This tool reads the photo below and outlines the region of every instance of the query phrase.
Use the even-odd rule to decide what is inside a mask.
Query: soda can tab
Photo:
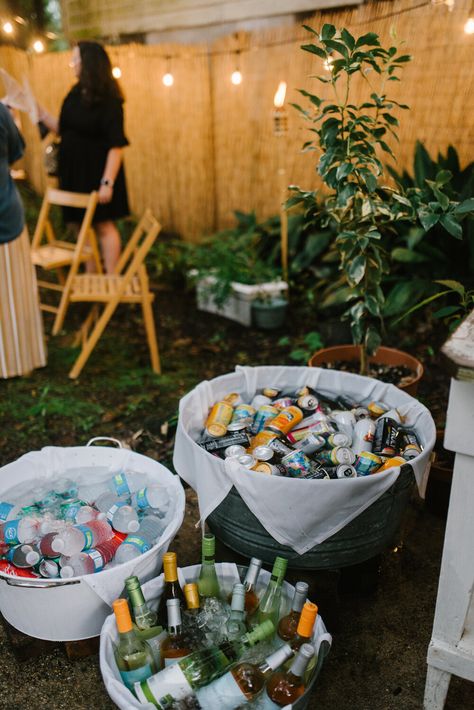
[[[371,417],[376,418],[382,416],[389,411],[389,407],[383,403],[379,401],[372,401],[367,405],[367,409]]]
[[[332,449],[329,453],[330,461],[334,464],[352,464],[356,461],[356,456],[352,450],[347,447],[339,446]]]
[[[365,407],[360,406],[351,410],[357,422],[361,419],[367,418],[371,416],[370,415],[369,410]]]
[[[292,399],[295,400],[310,393],[309,388],[308,386],[303,386],[291,391],[286,391],[284,392],[284,396]]]
[[[286,434],[298,423],[302,420],[303,416],[302,410],[295,406],[290,406],[280,411],[277,416],[266,424],[265,428],[278,433]]]
[[[357,472],[354,466],[350,465],[342,464],[336,467],[335,473],[335,477],[339,479],[344,478],[353,478],[357,477]]]
[[[385,460],[381,466],[373,473],[378,473],[391,469],[389,468],[398,467],[406,463],[406,459],[401,456],[395,456],[397,457],[392,457]]]
[[[279,410],[275,407],[271,405],[265,404],[260,407],[257,411],[254,418],[252,423],[251,430],[253,434],[257,434],[265,428],[267,423],[272,420],[279,414]]]
[[[268,446],[261,445],[263,446],[258,446],[253,449],[252,454],[258,461],[265,462],[271,461],[274,456],[274,451]]]
[[[225,458],[241,456],[241,455],[246,454],[246,449],[241,445],[231,445],[224,450],[224,456]]]
[[[268,446],[277,457],[277,458],[281,458],[291,452],[293,449],[286,444],[282,439],[277,436],[270,441],[269,440]]]
[[[251,455],[246,453],[241,455],[237,457],[237,460],[240,464],[246,468],[250,469],[256,464],[256,460],[254,456]]]
[[[251,406],[256,410],[257,410],[262,406],[271,404],[271,398],[266,396],[262,394],[256,394],[253,398],[251,402]]]
[[[235,432],[237,433],[230,434],[224,437],[216,439],[209,439],[200,443],[200,446],[210,453],[217,453],[217,455],[221,455],[229,446],[236,445],[240,445],[246,448],[250,445],[250,438],[248,434],[243,432]]]
[[[249,431],[253,422],[253,418],[249,420],[240,420],[230,423],[227,427],[227,432],[236,432]]]
[[[275,398],[279,397],[280,394],[282,390],[280,387],[272,386],[267,386],[263,388],[261,393],[265,396],[271,399],[275,399]]]
[[[269,475],[278,476],[286,476],[287,474],[285,467],[280,464],[271,464],[267,462],[258,462],[251,470]]]
[[[227,425],[231,422],[234,411],[232,405],[224,401],[215,403],[210,412],[205,424],[206,433],[213,437],[220,437],[225,435],[227,430]]]
[[[350,447],[352,442],[351,437],[344,433],[338,432],[339,433],[330,434],[327,439],[327,443],[330,447],[334,448],[339,447]]]
[[[289,476],[294,477],[301,477],[311,472],[313,469],[312,463],[308,457],[303,452],[296,450],[294,450],[282,458],[281,464],[286,468]]]
[[[372,447],[372,451],[377,455],[390,457],[396,455],[398,448],[398,439],[400,430],[399,425],[395,420],[384,417],[377,420]]]
[[[364,418],[357,421],[355,425],[352,444],[352,448],[355,453],[358,454],[362,451],[371,451],[376,427],[375,423],[369,418]]]
[[[303,451],[306,455],[310,455],[324,448],[326,442],[324,438],[310,432],[305,438],[295,443],[295,448],[298,450]]]
[[[238,393],[233,392],[228,394],[224,397],[222,401],[228,402],[231,406],[235,407],[241,404],[243,404],[243,400],[240,394]]]
[[[270,442],[278,437],[276,433],[266,430],[262,430],[252,438],[250,445],[248,448],[249,453],[257,446],[265,445],[269,445]]]
[[[358,476],[365,476],[375,472],[379,469],[382,463],[381,457],[371,452],[361,452],[357,457],[354,463],[354,466],[357,472]]]
[[[293,399],[288,397],[281,397],[283,398],[276,399],[272,401],[272,406],[276,407],[279,411],[287,408],[293,406],[296,402],[297,401]]]
[[[322,411],[319,405],[318,399],[312,395],[307,394],[301,397],[296,400],[296,405],[302,410],[304,415],[307,416],[317,411]]]

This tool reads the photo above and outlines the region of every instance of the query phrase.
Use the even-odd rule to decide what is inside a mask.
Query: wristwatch
[[[113,187],[114,185],[114,181],[110,179],[104,178],[103,177],[100,181],[100,185],[103,186]]]

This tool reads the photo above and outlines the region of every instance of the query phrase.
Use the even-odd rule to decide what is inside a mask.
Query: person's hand
[[[98,191],[98,202],[101,204],[106,204],[111,202],[113,194],[113,187],[109,185],[101,185]]]

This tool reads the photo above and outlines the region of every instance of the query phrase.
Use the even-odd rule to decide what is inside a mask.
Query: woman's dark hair
[[[112,75],[112,66],[109,58],[104,48],[99,43],[91,41],[79,41],[77,46],[79,48],[81,60],[81,68],[79,78],[79,83],[83,92],[84,97],[88,102],[93,103],[97,102],[105,98],[116,98],[124,101],[123,94],[118,83]]]

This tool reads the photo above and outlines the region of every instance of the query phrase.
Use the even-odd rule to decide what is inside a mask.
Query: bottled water
[[[7,555],[7,560],[19,568],[27,568],[32,567],[40,561],[41,557],[40,553],[36,545],[21,544],[10,549]]]
[[[59,573],[60,571],[58,563],[54,560],[48,559],[43,559],[40,563],[38,567],[38,571],[41,576],[45,578],[55,578],[59,577]]]
[[[40,535],[45,535],[49,533],[56,532],[62,529],[66,526],[66,521],[57,519],[52,513],[46,513],[39,522],[39,531]]]
[[[78,497],[82,500],[89,504],[94,504],[97,498],[103,493],[109,489],[106,481],[89,484],[80,485],[78,489]]]
[[[153,509],[153,514],[161,513],[160,517],[164,517],[170,506],[170,499],[168,491],[165,487],[157,484],[153,484],[139,490],[132,495],[131,501],[134,508],[140,511],[144,511],[148,508]]]
[[[80,507],[75,517],[75,522],[80,525],[96,519],[98,520],[102,520],[106,519],[106,515],[94,508],[88,505],[85,505]]]
[[[0,523],[7,522],[5,521],[16,519],[21,516],[21,506],[16,505],[12,503],[4,501],[0,501]]]
[[[118,496],[130,497],[135,492],[146,486],[148,481],[148,478],[146,474],[137,472],[127,472],[121,471],[113,476],[109,483],[109,486],[114,493]]]
[[[77,497],[78,489],[77,485],[74,481],[69,478],[60,478],[55,482],[54,487],[54,493],[59,497],[63,499],[76,499]]]
[[[52,548],[51,544],[57,535],[57,532],[51,532],[46,534],[40,539],[39,544],[39,549],[43,557],[49,558],[49,557],[53,558],[57,557],[58,553]]]
[[[99,572],[103,569],[106,564],[112,560],[119,544],[119,540],[111,539],[95,547],[83,552],[71,556],[67,558],[61,558],[60,562],[62,565],[60,573],[61,577],[66,578]]]
[[[54,490],[41,487],[33,490],[33,501],[41,513],[50,512],[56,515],[59,511],[59,500]]]
[[[127,537],[117,550],[115,557],[116,562],[120,564],[135,558],[139,556],[150,549],[161,535],[165,528],[162,522],[159,518],[150,515],[143,518],[140,524],[139,530],[134,534]]]
[[[36,540],[39,535],[39,524],[37,519],[32,517],[26,517],[14,520],[9,520],[3,524],[3,537],[6,543],[10,545],[16,545],[24,543],[30,543]]]
[[[139,528],[138,516],[136,511],[115,495],[111,493],[105,492],[98,497],[95,503],[96,508],[100,511],[106,514],[107,519],[114,529],[120,532],[136,532]]]
[[[110,539],[113,535],[112,529],[107,522],[95,520],[86,525],[68,527],[57,533],[51,542],[51,546],[53,551],[67,556],[71,556],[84,550],[100,544]]]

